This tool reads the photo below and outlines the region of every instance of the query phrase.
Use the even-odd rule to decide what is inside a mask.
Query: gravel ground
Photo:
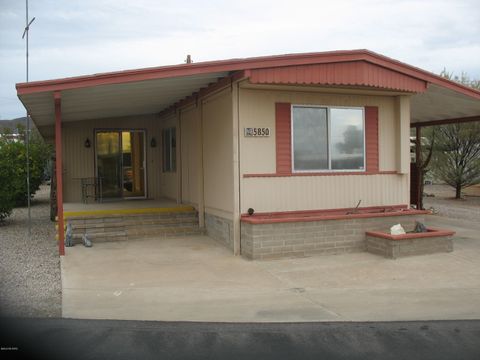
[[[453,188],[446,185],[425,185],[425,194],[434,195],[433,197],[429,196],[424,196],[424,207],[427,209],[433,209],[434,212],[439,215],[445,217],[458,219],[463,221],[476,222],[480,221],[480,186],[475,186],[465,189],[463,199],[454,199],[455,193]]]
[[[455,194],[455,190],[451,187],[447,185],[439,184],[433,185],[425,185],[424,192],[429,195],[434,195],[435,199],[448,200],[453,200],[457,203],[463,206],[480,206],[480,185],[473,186],[463,189],[462,193],[464,198],[460,200],[454,200]]]
[[[55,230],[54,223],[49,220],[49,186],[43,186],[36,194],[31,206],[32,224],[32,235],[30,240],[28,234],[28,213],[27,208],[16,208],[0,229],[0,316],[33,317],[61,317],[61,286],[60,263],[55,236]]]

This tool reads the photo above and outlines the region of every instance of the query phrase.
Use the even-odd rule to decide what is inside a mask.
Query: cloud
[[[480,9],[477,0],[432,1],[376,0],[356,1],[338,0],[334,2],[299,0],[292,2],[250,0],[238,1],[166,1],[74,0],[62,2],[54,0],[30,1],[30,15],[36,17],[30,36],[31,80],[38,80],[125,69],[181,63],[189,53],[197,61],[287,53],[366,48],[436,73],[445,68],[456,73],[465,71],[472,77],[480,78]],[[24,111],[16,99],[14,83],[23,81],[25,76],[24,43],[21,39],[25,20],[23,1],[0,0],[0,117],[12,117],[22,115]]]

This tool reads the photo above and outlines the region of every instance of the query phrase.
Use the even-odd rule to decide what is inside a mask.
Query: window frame
[[[343,173],[341,172],[349,173],[353,172],[360,173],[367,173],[366,165],[367,161],[366,156],[366,134],[365,107],[357,106],[338,106],[311,104],[291,104],[290,109],[290,118],[291,154],[291,170],[292,174],[313,173]],[[319,169],[297,170],[295,169],[294,142],[294,116],[293,109],[296,108],[317,108],[326,109],[327,113],[327,149],[328,169]],[[331,132],[331,109],[345,109],[362,110],[363,141],[363,169],[332,169]]]

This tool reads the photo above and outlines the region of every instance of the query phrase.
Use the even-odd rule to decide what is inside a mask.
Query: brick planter
[[[410,256],[421,255],[453,251],[453,244],[452,237],[455,233],[452,231],[442,230],[429,228],[427,233],[408,233],[404,235],[391,235],[387,233],[379,231],[366,231],[366,248],[368,252],[384,256],[393,259]]]
[[[372,209],[368,212],[360,210],[358,213],[350,214],[343,209],[328,211],[315,211],[275,214],[256,214],[252,216],[242,215],[241,238],[241,252],[243,256],[252,259],[270,259],[346,253],[351,252],[360,252],[366,250],[365,237],[365,231],[376,229],[387,231],[393,225],[399,223],[407,230],[413,230],[416,221],[424,221],[424,215],[429,212],[416,210],[400,209],[395,209],[389,212]]]

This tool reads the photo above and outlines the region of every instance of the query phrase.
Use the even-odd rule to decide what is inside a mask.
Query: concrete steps
[[[136,214],[113,214],[91,215],[73,216],[69,217],[65,220],[65,224],[71,226],[72,236],[74,243],[80,243],[86,234],[91,242],[121,241],[154,237],[165,238],[167,237],[203,234],[203,230],[199,228],[198,219],[198,214],[194,211],[180,211],[178,212],[159,212]]]

